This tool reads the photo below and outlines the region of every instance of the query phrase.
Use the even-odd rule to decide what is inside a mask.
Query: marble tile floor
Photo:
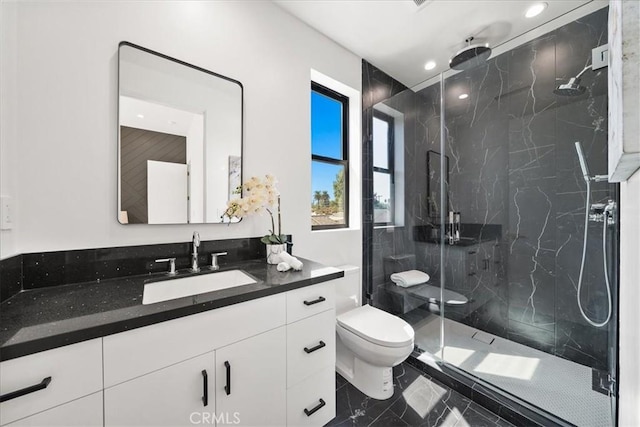
[[[336,374],[337,403],[336,416],[327,426],[377,426],[384,427],[407,426],[425,426],[430,427],[441,426],[476,427],[513,426],[511,424],[467,398],[437,382],[408,364],[404,363],[394,368],[394,394],[390,399],[382,401],[367,397],[338,374]]]

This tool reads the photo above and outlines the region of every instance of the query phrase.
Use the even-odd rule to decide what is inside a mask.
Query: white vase
[[[286,244],[267,244],[266,246],[267,264],[278,264],[280,261],[279,253],[286,252]]]

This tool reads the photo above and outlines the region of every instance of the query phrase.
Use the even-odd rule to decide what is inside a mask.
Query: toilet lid
[[[406,322],[398,317],[368,305],[365,305],[352,310],[337,317],[337,321],[338,325],[368,341],[386,347],[401,347],[413,344],[414,334],[413,328]]]

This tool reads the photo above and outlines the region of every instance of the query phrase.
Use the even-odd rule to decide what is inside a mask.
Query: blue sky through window
[[[339,102],[312,90],[311,109],[312,154],[338,159],[342,158],[341,154],[342,118],[342,104]]]
[[[337,159],[342,159],[342,103],[312,90],[311,103],[311,140],[312,154]],[[327,191],[330,195],[332,200],[336,198],[333,192],[333,183],[337,174],[343,167],[315,161],[312,164],[312,189],[311,196],[313,201],[313,194],[317,191]]]

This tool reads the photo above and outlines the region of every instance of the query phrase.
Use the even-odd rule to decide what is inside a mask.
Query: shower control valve
[[[596,203],[592,204],[590,208],[589,219],[590,222],[597,222],[602,223],[606,220],[609,226],[615,225],[615,216],[616,204],[613,200],[609,200],[606,204],[604,203]]]

